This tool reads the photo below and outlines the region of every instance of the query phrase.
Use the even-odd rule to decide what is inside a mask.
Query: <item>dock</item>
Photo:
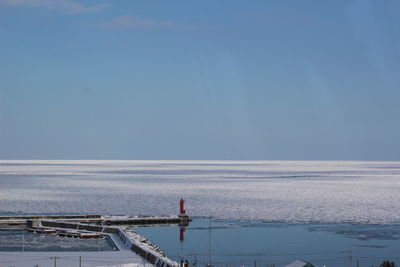
[[[66,220],[85,223],[83,222],[90,223],[101,223],[102,219],[102,215],[28,215],[24,216],[0,216],[0,227],[8,226],[21,225],[25,225],[28,219],[29,220],[43,220],[47,219],[52,220]]]
[[[131,226],[160,225],[177,225],[183,227],[188,225],[192,219],[186,214],[179,215],[163,216],[118,216],[96,215],[48,215],[18,216],[0,216],[0,228],[6,229],[11,228],[17,228],[40,234],[56,234],[63,237],[88,239],[89,238],[101,238],[108,236],[115,246],[118,251],[130,251],[155,266],[160,267],[177,267],[181,265],[166,256],[162,249],[143,236],[131,229]]]
[[[177,215],[149,216],[115,216],[93,215],[79,215],[73,216],[69,215],[49,216],[42,216],[34,215],[32,216],[0,216],[0,227],[18,225],[26,225],[28,221],[43,220],[49,220],[62,222],[63,221],[79,223],[83,223],[95,225],[130,225],[134,226],[147,225],[184,225],[191,221],[191,218],[187,215]]]

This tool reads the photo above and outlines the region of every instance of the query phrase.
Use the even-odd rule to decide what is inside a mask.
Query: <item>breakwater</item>
[[[186,215],[154,216],[115,216],[93,215],[64,215],[52,216],[54,215],[46,216],[34,215],[32,216],[0,216],[0,225],[24,225],[28,223],[28,221],[33,221],[37,220],[46,221],[69,222],[82,223],[94,225],[109,225],[107,226],[116,225],[146,225],[179,224],[184,225],[188,224],[191,220],[190,216]]]
[[[148,225],[177,225],[184,226],[188,225],[191,219],[187,214],[182,214],[177,216],[111,216],[91,215],[69,216],[14,216],[0,217],[0,224],[7,225],[12,225],[25,223],[26,228],[30,231],[41,233],[57,233],[67,237],[78,237],[82,238],[89,237],[97,238],[103,236],[109,236],[114,241],[117,239],[116,245],[119,250],[130,250],[143,258],[153,265],[160,267],[176,267],[180,264],[168,258],[160,247],[135,231],[131,230],[129,226]]]

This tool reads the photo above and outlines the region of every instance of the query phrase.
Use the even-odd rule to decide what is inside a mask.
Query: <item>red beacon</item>
[[[180,201],[180,215],[185,215],[185,211],[184,206],[185,201],[181,198]]]

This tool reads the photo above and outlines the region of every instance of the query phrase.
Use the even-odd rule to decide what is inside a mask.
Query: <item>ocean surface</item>
[[[39,252],[48,251],[46,252],[57,251],[92,251],[96,252],[101,251],[112,251],[116,247],[108,237],[103,238],[91,239],[60,237],[55,234],[47,234],[29,233],[29,232],[20,230],[6,231],[0,229],[0,252]],[[1,258],[1,253],[0,254],[0,260]]]
[[[302,161],[47,161],[31,161],[1,160],[0,165],[0,214],[30,214],[35,213],[56,214],[75,213],[147,215],[177,214],[179,199],[184,198],[186,202],[186,211],[193,216],[203,216],[221,219],[240,219],[273,222],[302,223],[350,223],[373,224],[400,224],[400,162]]]

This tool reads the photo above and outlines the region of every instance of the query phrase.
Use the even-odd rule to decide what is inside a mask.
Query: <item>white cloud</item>
[[[116,18],[112,20],[99,25],[102,27],[107,28],[129,29],[146,28],[155,28],[168,27],[172,25],[172,20],[158,21],[151,19],[149,19],[145,20],[137,18],[133,16],[121,16]]]
[[[0,4],[4,6],[13,7],[24,7],[28,8],[41,7],[52,9],[56,9],[63,10],[68,13],[73,14],[86,13],[100,11],[105,9],[111,7],[111,4],[101,4],[90,6],[86,6],[81,3],[77,2],[73,0],[0,0]]]

